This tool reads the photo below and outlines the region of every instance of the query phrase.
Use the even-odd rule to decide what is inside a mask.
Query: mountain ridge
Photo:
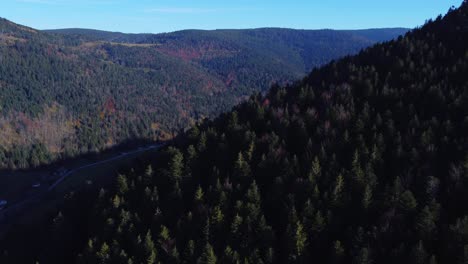
[[[402,263],[465,263],[468,259],[468,192],[468,75],[468,0],[462,6],[394,40],[378,44],[315,69],[302,79],[285,86],[275,85],[267,94],[255,93],[246,101],[214,119],[197,123],[156,156],[140,160],[114,174],[114,185],[94,186],[90,183],[66,196],[66,201],[49,219],[49,228],[19,225],[0,244],[6,252],[0,259],[16,263],[38,261],[52,263],[329,263],[337,264]]]
[[[187,31],[156,35],[130,35],[97,31],[89,32],[98,36],[54,34],[25,27],[6,20],[0,20],[0,54],[4,62],[0,65],[0,101],[1,105],[0,132],[0,168],[26,168],[47,163],[54,160],[101,150],[132,138],[139,138],[147,140],[163,140],[171,138],[190,124],[207,117],[213,117],[245,99],[254,91],[264,92],[275,83],[284,84],[301,77],[313,67],[317,67],[334,59],[357,52],[376,41],[346,32],[323,31],[313,32],[270,29],[266,30],[234,31]],[[381,34],[385,37],[396,37],[399,31]]]
[[[89,35],[89,33],[99,33],[111,35],[113,34],[120,35],[125,35],[136,36],[140,35],[144,36],[157,35],[164,35],[168,34],[181,33],[187,31],[213,32],[220,31],[244,31],[267,30],[278,30],[303,31],[326,31],[349,32],[378,31],[399,31],[399,35],[412,29],[408,28],[400,27],[367,28],[353,29],[335,29],[331,28],[309,29],[301,29],[282,27],[260,27],[258,28],[245,28],[241,29],[231,28],[209,29],[185,29],[167,32],[153,33],[129,33],[117,31],[111,31],[89,28],[67,28],[47,29],[37,30],[43,32],[55,34],[68,34],[66,35],[74,34]]]

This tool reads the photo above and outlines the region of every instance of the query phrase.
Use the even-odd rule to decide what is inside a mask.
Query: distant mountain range
[[[44,164],[56,159],[104,149],[128,140],[141,139],[155,140],[171,138],[182,129],[205,117],[211,117],[230,108],[254,92],[265,92],[273,83],[284,84],[302,77],[308,71],[332,60],[355,53],[375,43],[391,39],[405,33],[408,29],[396,28],[392,29],[346,30],[299,30],[272,28],[244,30],[216,30],[212,31],[190,30],[161,34],[127,34],[84,29],[37,30],[0,19],[0,167],[23,168]]]
[[[440,16],[394,40],[374,45],[355,55],[334,61],[312,71],[294,84],[273,87],[264,95],[255,94],[226,113],[195,125],[157,152],[112,169],[116,173],[95,172],[113,183],[101,183],[97,178],[81,179],[66,196],[56,195],[60,201],[48,206],[38,202],[23,218],[23,223],[16,220],[0,242],[0,263],[101,263],[185,263],[189,264],[238,263],[424,264],[463,264],[468,262],[468,0],[457,9],[451,8],[444,17]],[[261,91],[263,80],[257,75],[263,68],[275,77],[273,69],[288,76],[284,69],[300,69],[293,60],[281,60],[288,54],[313,54],[291,44],[300,32],[291,31],[287,42],[279,30],[254,30],[223,35],[224,42],[216,47],[212,31],[200,43],[211,43],[213,53],[188,57],[168,56],[175,50],[195,50],[197,41],[182,41],[174,35],[183,34],[182,39],[194,39],[202,33],[175,33],[164,42],[159,39],[149,54],[165,54],[166,58],[177,58],[194,67],[225,84],[216,67],[206,68],[212,57],[239,64],[220,64],[220,68],[230,66],[237,75],[242,71],[231,65],[245,65],[254,78],[260,78],[258,86],[246,85],[253,91]],[[133,56],[122,51],[134,51],[131,44],[100,44],[112,48],[97,48],[88,40],[74,46],[81,50],[88,44],[97,55],[79,55],[117,68],[134,69],[132,58],[140,55],[137,48]],[[243,78],[221,89],[213,97],[241,98],[244,93],[237,90]],[[322,43],[322,55],[330,51],[332,46],[349,37],[349,33],[326,32],[330,38]],[[115,77],[123,81],[131,79],[122,69]],[[263,61],[249,61],[249,54],[260,54]],[[161,89],[153,88],[138,95],[147,96]],[[264,36],[252,43],[245,35]],[[293,47],[271,51],[263,47],[280,47]],[[133,100],[134,94],[130,93],[118,96]],[[204,103],[221,102],[207,96]],[[220,49],[232,45],[246,49]],[[129,113],[133,113],[133,103],[128,103]],[[116,99],[115,110],[122,103]],[[156,101],[148,105],[159,106]],[[179,117],[171,113],[167,117]]]
[[[151,44],[160,46],[160,51],[169,55],[191,60],[199,59],[204,62],[210,61],[221,56],[221,53],[236,50],[238,54],[244,53],[256,58],[261,56],[265,59],[290,64],[292,69],[302,75],[327,61],[338,58],[338,56],[344,56],[375,43],[389,40],[406,33],[409,29],[401,28],[369,29],[359,30],[300,30],[277,28],[260,28],[258,29],[234,30],[187,30],[170,33],[152,34],[131,34],[85,29],[68,29],[46,30],[44,31],[53,34],[77,38],[87,42],[98,41],[133,44]],[[239,57],[231,56],[231,60],[225,62],[231,63]]]
[[[228,33],[239,32],[237,33],[255,32],[272,32],[287,34],[293,32],[299,32],[310,35],[314,32],[330,32],[346,33],[361,37],[368,40],[376,42],[385,41],[394,38],[395,36],[403,34],[409,30],[408,28],[388,28],[352,30],[334,30],[330,29],[310,30],[306,30],[283,28],[267,28],[245,29],[229,29],[207,30],[185,30],[168,33],[160,33],[156,34],[146,33],[129,33],[115,32],[81,28],[66,28],[62,29],[57,29],[43,30],[41,31],[53,34],[72,35],[84,38],[90,41],[95,40],[126,43],[145,43],[153,41],[155,39],[162,39],[171,35],[186,35],[187,32],[201,33],[201,32],[215,35],[223,32]]]

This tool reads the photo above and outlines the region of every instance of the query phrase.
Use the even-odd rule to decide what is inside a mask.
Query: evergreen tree
[[[295,253],[297,256],[301,256],[304,252],[306,245],[307,240],[307,236],[302,225],[299,220],[296,224],[295,239]]]
[[[339,264],[337,263],[342,263],[342,260],[343,262],[345,252],[342,246],[340,241],[335,241],[333,245],[332,263]]]
[[[184,251],[183,263],[192,263],[195,253],[195,243],[193,240],[189,240],[186,247]]]
[[[144,244],[144,248],[146,259],[146,263],[148,264],[152,264],[156,263],[157,253],[152,237],[150,230],[148,230],[145,236]]]
[[[369,185],[366,185],[363,196],[362,201],[362,205],[364,209],[368,209],[372,201],[372,191]]]
[[[105,242],[104,242],[101,247],[99,251],[96,255],[97,255],[97,260],[98,258],[99,263],[109,263],[110,257],[110,249],[109,245]]]
[[[410,211],[414,210],[417,206],[417,202],[413,195],[411,191],[407,190],[403,192],[400,199],[400,206],[403,210]]]
[[[212,247],[208,242],[205,246],[202,254],[198,260],[197,263],[204,264],[213,264],[217,263],[217,258]]]
[[[246,177],[250,175],[250,167],[246,161],[245,161],[242,153],[240,151],[237,158],[237,159],[234,165],[234,175],[240,178],[242,178]]]
[[[171,148],[170,151],[172,157],[171,158],[169,165],[169,169],[171,180],[172,178],[175,182],[181,179],[183,175],[184,167],[183,160],[183,156],[179,149],[173,148]]]
[[[119,174],[117,178],[117,185],[118,193],[121,195],[125,194],[129,189],[127,181],[127,178],[123,175]]]
[[[428,259],[427,253],[421,240],[414,247],[412,251],[412,253],[413,263],[419,264],[426,263],[427,263],[427,257]]]
[[[196,191],[195,194],[195,198],[194,196],[195,201],[199,202],[203,202],[204,197],[204,193],[201,187],[202,186],[198,186]]]

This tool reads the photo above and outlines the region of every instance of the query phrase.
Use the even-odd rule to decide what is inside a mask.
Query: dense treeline
[[[205,74],[163,56],[154,55],[154,60],[159,62],[160,71],[126,67],[110,61],[106,62],[85,52],[77,52],[71,47],[56,44],[46,36],[39,37],[26,35],[24,40],[9,41],[15,34],[4,33],[2,39],[6,41],[0,48],[2,63],[0,67],[0,95],[2,116],[0,123],[2,129],[0,141],[5,158],[0,167],[25,168],[35,164],[31,161],[37,159],[29,149],[37,145],[44,145],[48,157],[73,156],[91,151],[98,151],[129,139],[142,138],[154,140],[167,139],[190,122],[191,118],[196,118],[192,105],[200,105],[197,109],[201,116],[211,116],[224,108],[229,100],[235,101],[230,95],[220,96],[218,91],[209,91],[213,94],[209,97],[203,88],[210,77]],[[114,47],[103,45],[102,49],[110,53]],[[220,82],[212,81],[216,85]],[[43,161],[49,162],[50,158]]]
[[[2,19],[0,25],[0,168],[23,169],[44,164],[56,159],[76,156],[90,152],[97,152],[129,140],[163,140],[171,138],[189,125],[205,117],[212,117],[230,108],[255,91],[265,91],[272,82],[284,83],[302,76],[308,68],[328,62],[332,59],[355,52],[379,40],[392,38],[402,33],[404,29],[384,29],[362,33],[328,31],[324,33],[305,31],[298,36],[299,31],[281,29],[281,38],[274,37],[278,30],[259,30],[263,35],[247,38],[251,31],[231,33],[214,31],[202,33],[190,31],[156,35],[146,34],[127,34],[84,30],[71,30],[48,33],[21,26]],[[299,48],[295,46],[301,39],[312,45]]]
[[[43,248],[61,248],[60,253],[42,250],[35,243],[35,253],[26,257],[44,262],[111,263],[441,263],[466,263],[468,259],[468,194],[468,81],[468,1],[464,5],[394,41],[378,45],[314,71],[304,80],[287,87],[273,87],[267,96],[256,95],[215,120],[196,125],[148,164],[136,164],[134,169],[124,171],[116,177],[115,188],[103,189],[96,196],[74,194],[54,220],[52,229],[47,232],[49,239],[42,241]],[[22,240],[15,241],[12,231],[4,257],[5,261],[19,253],[24,258],[24,248],[14,249]],[[71,229],[75,238],[60,237]]]

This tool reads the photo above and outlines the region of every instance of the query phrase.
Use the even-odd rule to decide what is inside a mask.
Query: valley
[[[185,22],[203,21],[209,24],[199,28],[217,28],[219,22],[269,21],[266,13],[282,23],[337,20],[342,28],[367,20],[366,25],[375,25],[382,21],[412,25],[413,29],[393,28],[354,30],[305,30],[278,28],[187,30],[154,34],[133,34],[78,28],[37,30],[0,18],[0,223],[0,263],[95,264],[180,264],[253,263],[409,264],[468,263],[468,41],[468,0],[447,7],[439,2],[352,2],[315,3],[298,0],[301,4],[258,1],[259,9],[232,8],[224,2],[219,9],[207,0],[201,0],[191,6],[151,7],[144,4],[100,1],[85,6],[112,21],[108,14],[120,14],[119,19],[130,24],[133,20],[121,15],[129,13],[153,26],[174,27]],[[36,10],[70,13],[65,7],[83,8],[81,1],[18,1],[11,5]],[[106,25],[81,12],[78,23],[90,22]],[[175,24],[154,23],[168,19]]]
[[[35,168],[55,161],[94,152],[103,151],[128,140],[169,140],[188,127],[206,118],[212,118],[246,99],[253,93],[265,93],[272,84],[284,85],[302,77],[309,70],[378,42],[395,38],[408,30],[403,28],[347,31],[319,30],[297,30],[272,28],[245,30],[184,31],[160,34],[128,34],[78,29],[40,31],[19,25],[7,20],[0,20],[0,54],[2,62],[0,68],[0,168],[17,169]]]
[[[104,176],[114,173],[119,168],[138,158],[158,151],[166,143],[160,143],[136,148],[132,150],[109,152],[100,154],[96,157],[75,159],[69,161],[63,162],[58,166],[51,165],[40,170],[35,170],[16,172],[4,172],[0,173],[0,194],[3,194],[0,198],[8,203],[0,209],[0,241],[3,235],[10,228],[13,223],[17,224],[26,221],[31,221],[31,218],[40,217],[57,206],[65,194],[79,190],[87,185],[105,186],[114,180]]]

